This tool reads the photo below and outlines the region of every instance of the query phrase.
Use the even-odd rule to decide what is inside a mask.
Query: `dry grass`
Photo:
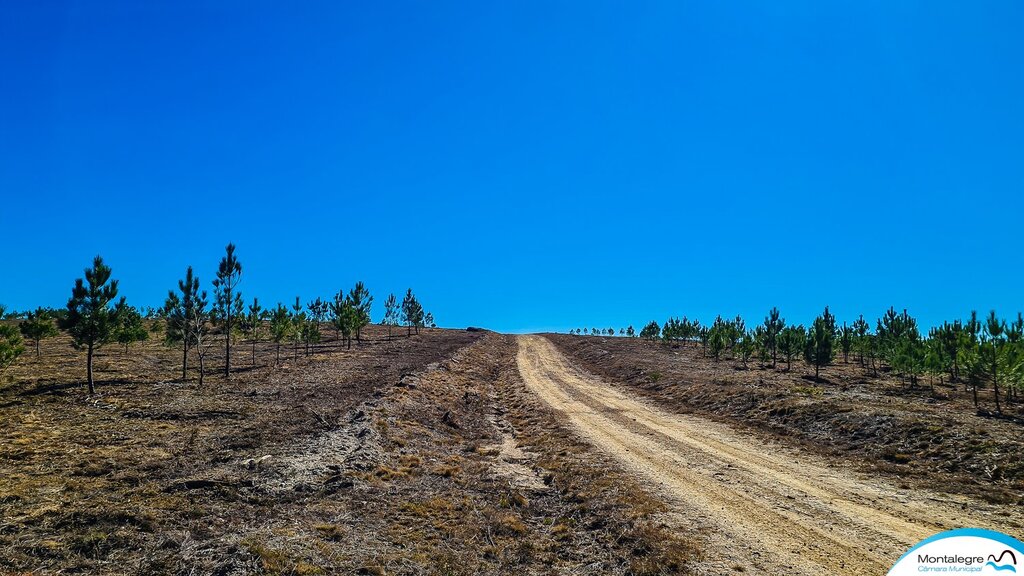
[[[310,563],[324,562],[319,552],[289,553],[288,566],[254,550],[276,550],[265,542],[273,530],[298,522],[313,525],[330,520],[309,515],[303,502],[322,497],[294,479],[309,476],[313,482],[339,474],[309,450],[329,434],[322,421],[349,426],[355,436],[362,423],[349,421],[356,407],[372,401],[406,374],[450,355],[479,336],[460,332],[431,331],[414,338],[385,341],[377,328],[370,328],[365,344],[344,351],[327,344],[313,357],[290,358],[280,366],[246,367],[248,346],[237,346],[236,362],[242,364],[229,381],[211,374],[202,389],[193,381],[179,383],[178,352],[151,341],[126,355],[115,347],[104,348],[97,359],[98,395],[87,396],[82,382],[84,358],[61,337],[43,342],[43,359],[25,358],[14,366],[0,394],[0,494],[0,571],[34,570],[103,573],[168,573],[188,568],[205,573],[236,570],[291,573]],[[300,457],[314,462],[308,471],[284,465]],[[259,359],[273,363],[273,349],[264,345]],[[294,549],[289,539],[281,550]]]
[[[435,574],[578,573],[649,574],[686,573],[696,557],[694,543],[656,526],[661,507],[626,476],[574,438],[525,389],[514,366],[515,344],[513,338],[491,335],[420,378],[415,387],[398,390],[389,406],[382,440],[395,449],[386,468],[406,473],[379,477],[382,498],[372,500],[361,512],[368,515],[384,537],[361,563],[391,574],[417,570]],[[501,445],[511,440],[526,449],[511,463]]]
[[[514,369],[515,340],[499,335],[436,330],[388,342],[379,328],[371,326],[365,343],[343,351],[328,343],[309,359],[282,351],[282,366],[273,367],[274,347],[261,345],[258,367],[248,367],[248,347],[240,344],[233,355],[238,366],[230,381],[211,373],[204,387],[178,381],[178,352],[152,342],[124,354],[114,347],[104,348],[97,360],[98,395],[87,396],[82,382],[84,359],[61,338],[44,342],[41,362],[28,357],[16,365],[0,393],[0,573],[179,574],[532,574],[597,572],[643,574],[686,572],[696,556],[694,544],[659,527],[660,506],[607,462],[574,439],[525,391]],[[512,461],[503,448],[511,441],[527,449]],[[219,355],[211,351],[210,366],[220,367]]]

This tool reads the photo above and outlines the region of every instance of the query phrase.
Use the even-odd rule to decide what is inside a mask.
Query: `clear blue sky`
[[[1009,315],[1024,307],[1021,229],[1024,203],[1024,2],[708,2],[332,2],[314,3],[224,2],[23,2],[7,4],[0,22],[0,223],[6,246],[0,301],[14,308],[65,304],[74,279],[98,252],[112,265],[125,296],[138,305],[158,305],[190,263],[207,284],[228,241],[236,242],[245,270],[242,292],[268,303],[332,294],[362,279],[381,301],[411,285],[444,326],[480,325],[507,331],[636,325],[675,314],[711,320],[717,313],[759,321],[773,304],[789,319],[806,323],[828,303],[842,320],[906,306],[925,323],[993,308]]]

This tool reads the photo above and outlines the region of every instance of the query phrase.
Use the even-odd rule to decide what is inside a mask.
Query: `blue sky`
[[[0,24],[0,225],[7,242],[0,302],[16,309],[65,303],[75,278],[98,252],[112,265],[124,295],[138,305],[158,305],[190,263],[207,284],[228,241],[236,242],[245,270],[242,292],[268,303],[328,295],[363,279],[378,298],[412,286],[443,326],[479,325],[509,331],[636,325],[675,314],[711,320],[717,313],[759,321],[774,304],[791,320],[807,322],[828,303],[841,319],[878,316],[889,306],[906,307],[926,324],[993,308],[1009,315],[1021,309],[1024,160],[1024,5],[1019,2],[587,2],[344,3],[32,2],[8,5]]]

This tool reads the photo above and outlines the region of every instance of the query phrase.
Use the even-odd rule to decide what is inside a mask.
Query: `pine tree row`
[[[838,325],[828,306],[809,326],[787,325],[777,308],[772,308],[761,324],[749,330],[740,316],[728,321],[719,317],[708,327],[696,320],[671,318],[662,324],[651,320],[637,335],[643,339],[671,344],[690,343],[701,348],[703,355],[717,361],[727,356],[740,361],[745,369],[754,357],[762,368],[775,368],[782,360],[790,370],[794,359],[802,358],[814,371],[815,380],[841,353],[844,363],[854,362],[877,377],[881,371],[893,372],[909,389],[917,388],[926,374],[931,382],[961,384],[971,393],[975,406],[980,408],[979,391],[989,387],[996,412],[1001,413],[1004,404],[1019,402],[1024,385],[1024,319],[1020,313],[1012,322],[999,318],[993,310],[983,322],[973,311],[967,321],[946,322],[922,334],[915,319],[905,311],[898,313],[892,307],[876,322],[874,332],[862,315],[850,324]],[[589,334],[614,336],[616,331],[594,329]],[[631,327],[619,330],[619,335],[635,336]],[[587,335],[586,329],[573,329],[570,334]]]
[[[118,296],[118,281],[112,278],[112,271],[98,255],[75,284],[65,309],[40,309],[20,315],[8,315],[0,305],[0,318],[21,318],[16,328],[11,322],[0,322],[0,372],[8,367],[25,352],[24,339],[32,341],[36,357],[40,357],[40,342],[64,330],[71,338],[73,347],[86,351],[86,372],[89,394],[95,393],[93,362],[95,350],[113,341],[123,345],[126,354],[131,343],[147,340],[151,332],[162,332],[166,344],[181,350],[181,379],[187,380],[190,357],[197,362],[198,382],[203,385],[209,353],[214,346],[224,346],[224,378],[231,377],[232,350],[239,336],[247,338],[251,346],[251,364],[256,366],[256,344],[267,339],[275,345],[275,365],[280,363],[282,345],[291,344],[293,358],[298,359],[300,346],[305,356],[311,355],[321,341],[324,325],[334,330],[336,342],[350,349],[353,341],[362,342],[363,329],[370,324],[373,297],[363,282],[358,282],[348,291],[339,291],[329,302],[317,297],[303,306],[298,296],[289,308],[280,302],[272,309],[264,309],[255,297],[247,307],[239,289],[243,270],[233,244],[228,244],[212,284],[212,300],[190,265],[160,308],[147,308],[145,315]],[[386,300],[382,323],[388,327],[388,339],[392,340],[394,327],[405,325],[409,336],[423,328],[436,328],[434,320],[409,288],[400,304],[393,293]]]

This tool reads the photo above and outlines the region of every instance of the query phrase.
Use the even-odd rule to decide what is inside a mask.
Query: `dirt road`
[[[742,569],[756,573],[799,574],[883,574],[913,543],[944,529],[968,526],[993,527],[992,517],[977,511],[973,501],[898,487],[842,467],[832,467],[819,458],[763,442],[720,423],[693,416],[665,412],[625,394],[574,365],[542,336],[520,336],[517,365],[524,382],[592,443],[605,450],[671,502],[677,513],[667,521],[685,527],[699,526],[707,538],[706,574],[719,574]]]

